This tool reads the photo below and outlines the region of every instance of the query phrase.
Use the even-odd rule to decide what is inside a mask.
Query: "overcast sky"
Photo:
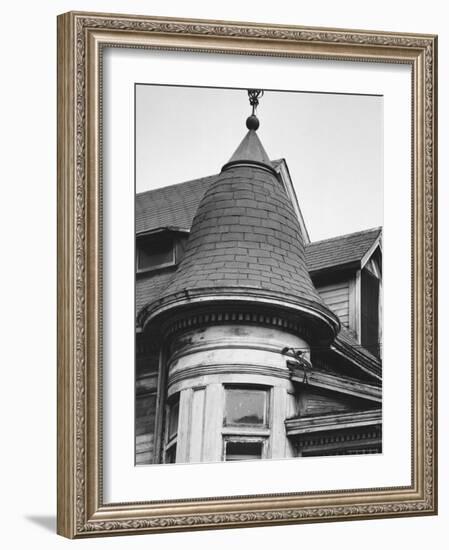
[[[274,91],[266,91],[257,110],[260,123],[258,134],[270,159],[286,159],[303,215],[312,241],[382,225],[383,221],[383,102],[382,97]],[[136,191],[141,192],[217,173],[230,158],[247,131],[245,121],[251,110],[246,90],[238,90],[146,85],[136,85]]]

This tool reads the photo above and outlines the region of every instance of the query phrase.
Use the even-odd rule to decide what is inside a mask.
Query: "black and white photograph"
[[[235,89],[144,84],[135,84],[135,465],[277,459],[382,453],[382,281],[383,197],[383,96],[258,89]]]
[[[371,519],[428,517],[438,513],[437,286],[437,35],[404,30],[340,27],[314,26],[300,21],[260,23],[255,12],[244,22],[216,19],[69,11],[58,17],[57,210],[57,531],[68,538],[234,529],[302,524],[312,545],[317,522],[332,524]],[[377,541],[376,535],[361,534],[340,540]]]

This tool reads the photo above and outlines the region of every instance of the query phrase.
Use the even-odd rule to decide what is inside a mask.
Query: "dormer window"
[[[137,272],[141,272],[153,270],[175,265],[175,249],[173,235],[155,235],[145,236],[138,239],[137,244],[136,258],[137,264]]]

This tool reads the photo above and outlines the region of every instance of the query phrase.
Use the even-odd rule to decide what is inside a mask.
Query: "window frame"
[[[224,396],[222,428],[222,450],[221,457],[222,461],[226,462],[226,449],[228,442],[260,442],[262,445],[261,459],[269,458],[269,451],[272,421],[272,408],[273,386],[267,385],[246,383],[223,383]],[[226,411],[226,392],[233,389],[263,391],[265,394],[265,412],[266,424],[232,424],[228,425],[225,423]]]
[[[166,403],[165,410],[164,442],[163,446],[162,461],[163,464],[176,463],[176,452],[179,427],[180,401],[180,392],[177,392],[168,398]],[[171,414],[172,409],[177,405],[178,415],[176,432],[174,435],[170,436],[169,430]],[[175,462],[167,462],[167,456],[173,449],[175,447]]]
[[[177,261],[177,251],[176,253],[177,245],[176,239],[173,234],[169,234],[165,236],[156,233],[154,234],[147,234],[139,235],[136,239],[136,252],[135,256],[136,266],[136,274],[151,272],[163,269],[167,267],[171,267],[176,265]],[[162,239],[171,239],[171,258],[169,261],[159,264],[155,266],[145,267],[140,267],[139,265],[140,251],[142,250],[142,246],[145,241],[157,241],[158,236]]]
[[[223,439],[222,454],[222,462],[243,462],[247,460],[262,460],[268,458],[268,447],[269,441],[268,436],[264,436],[260,435],[259,436],[231,435],[224,435]],[[230,443],[260,443],[261,447],[261,454],[260,458],[256,458],[236,460],[226,460],[227,454],[227,445]]]
[[[227,384],[223,384],[224,392],[223,427],[224,431],[233,433],[237,430],[241,433],[250,430],[252,433],[254,430],[261,431],[268,431],[269,433],[271,422],[271,400],[272,386],[265,386],[258,384]],[[264,413],[264,423],[260,424],[252,423],[226,423],[227,392],[230,390],[255,391],[263,392],[265,394]]]

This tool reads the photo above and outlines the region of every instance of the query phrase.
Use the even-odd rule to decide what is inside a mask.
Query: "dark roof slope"
[[[310,272],[314,272],[338,266],[349,264],[356,262],[360,262],[379,236],[381,232],[381,227],[371,229],[344,235],[329,239],[313,242],[306,246],[306,262]]]
[[[219,175],[213,175],[154,190],[149,191],[136,195],[136,232],[141,233],[161,228],[174,227],[186,230],[190,230],[195,213],[202,198],[209,185],[217,179]],[[381,228],[376,228],[313,242],[305,246],[305,254],[306,262],[309,272],[315,272],[342,265],[359,262],[374,243],[381,232]],[[273,161],[271,165],[276,165],[277,161]]]
[[[227,164],[232,164],[236,162],[244,162],[248,160],[252,163],[256,162],[272,166],[268,156],[256,132],[251,130],[249,130],[230,159]]]
[[[185,251],[176,275],[166,292],[172,293],[185,289],[212,287],[254,287],[269,291],[273,290],[304,298],[321,304],[322,302],[311,281],[304,260],[304,248],[298,220],[286,193],[275,176],[260,168],[249,166],[237,166],[224,171],[208,188],[197,210]]]
[[[357,340],[353,336],[349,330],[345,327],[341,325],[341,329],[332,346],[350,360],[357,363],[360,366],[369,374],[380,380],[382,377],[382,362],[367,349],[359,344]]]
[[[201,199],[209,185],[219,176],[213,175],[162,188],[147,191],[136,195],[135,208],[136,206],[136,233],[141,233],[164,227],[176,227],[181,229],[190,230],[192,221]]]
[[[219,176],[210,183],[200,202],[194,217],[184,253],[176,272],[159,300],[144,311],[143,315],[151,329],[160,321],[160,315],[167,316],[169,310],[192,308],[211,302],[233,299],[246,303],[255,299],[259,308],[263,305],[269,304],[271,308],[276,307],[284,313],[287,308],[298,318],[311,318],[310,329],[311,337],[321,340],[332,340],[339,328],[339,320],[327,307],[313,285],[305,262],[304,245],[299,220],[289,197],[272,166],[255,130],[249,130],[229,162],[224,165]]]
[[[136,294],[135,298],[136,304],[136,317],[144,306],[157,300],[165,289],[173,276],[175,269],[173,266],[160,271],[152,272],[149,274],[138,275],[136,278]]]
[[[135,203],[136,211],[136,233],[143,233],[162,228],[175,228],[190,230],[195,213],[206,190],[211,183],[216,180],[219,174],[200,178],[137,194]],[[282,161],[278,159],[270,162],[275,170]]]

